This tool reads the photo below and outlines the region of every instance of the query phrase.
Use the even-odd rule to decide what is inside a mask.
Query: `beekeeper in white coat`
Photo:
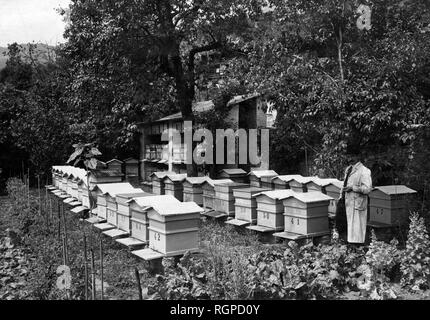
[[[356,164],[348,167],[345,172],[345,178],[347,178],[347,184],[343,191],[345,191],[345,203],[347,222],[347,242],[355,244],[361,244],[365,242],[367,220],[368,210],[367,211],[368,203],[368,195],[372,189],[371,171],[359,161]],[[350,171],[348,178],[347,176],[349,171]]]

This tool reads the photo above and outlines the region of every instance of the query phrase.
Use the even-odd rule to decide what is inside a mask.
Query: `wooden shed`
[[[184,180],[183,185],[183,201],[186,202],[192,201],[201,206],[203,205],[203,193],[202,186],[205,181],[210,178],[206,177],[188,177]]]
[[[277,190],[290,189],[290,182],[295,178],[299,178],[303,176],[299,175],[279,175],[281,176],[274,177],[271,181],[274,189]]]
[[[375,187],[369,195],[369,220],[368,224],[375,227],[382,226],[405,225],[408,221],[409,211],[410,207],[409,203],[413,195],[418,192],[403,185],[390,185],[388,186],[383,186]]]
[[[295,193],[283,200],[284,210],[284,233],[274,235],[277,236],[289,239],[295,239],[298,237],[306,237],[306,238],[326,235],[330,233],[329,229],[328,212],[329,203],[332,198],[320,192],[310,192],[306,193]]]
[[[139,240],[145,242],[149,242],[149,224],[148,220],[147,215],[148,210],[153,206],[159,203],[164,204],[169,204],[178,205],[181,203],[176,198],[170,195],[158,195],[154,196],[147,196],[135,198],[128,200],[130,212],[131,212],[131,237]]]
[[[215,195],[215,185],[219,184],[232,183],[234,182],[230,179],[212,179],[208,178],[202,185],[203,197],[203,207],[206,209],[214,209],[215,207],[214,201]]]
[[[194,252],[199,250],[199,233],[200,215],[204,210],[194,202],[186,202],[182,203],[166,202],[152,204],[152,207],[148,210],[147,215],[149,222],[149,248],[166,256],[172,256],[181,255],[188,251]]]
[[[291,190],[274,190],[258,193],[252,197],[256,198],[257,205],[257,225],[246,227],[249,229],[262,232],[270,232],[283,231],[284,227],[284,216],[283,218],[284,209],[283,200],[289,197],[295,193]]]
[[[247,184],[234,182],[232,183],[216,184],[214,188],[215,192],[214,205],[214,209],[219,213],[227,215],[229,217],[234,217],[235,213],[234,197],[233,192],[236,189],[247,188],[250,186]]]
[[[249,174],[249,178],[250,186],[253,187],[263,187],[263,183],[262,179],[266,177],[265,184],[264,182],[266,188],[270,180],[269,186],[271,189],[271,179],[279,175],[273,170],[252,170]]]
[[[160,172],[155,172],[150,175],[150,176],[152,180],[152,192],[156,195],[163,195],[165,194],[165,190],[164,179],[168,174],[172,175],[176,174],[173,172],[167,171],[164,171]]]
[[[219,171],[218,176],[219,179],[230,179],[234,181],[232,182],[243,183],[247,183],[249,179],[248,178],[247,172],[242,169],[237,168],[233,168],[231,169],[223,169]]]
[[[235,219],[227,221],[226,223],[239,226],[242,226],[250,224],[257,224],[257,205],[256,198],[253,196],[259,193],[272,190],[267,188],[249,187],[251,188],[246,188],[234,189],[233,191],[235,211]]]

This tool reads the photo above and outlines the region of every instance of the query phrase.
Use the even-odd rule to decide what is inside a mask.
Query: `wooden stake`
[[[67,243],[68,243],[67,234],[67,228],[66,224],[67,224],[64,206],[64,205],[63,201],[61,207],[62,208],[63,224],[65,244],[66,253],[66,257],[68,256]]]
[[[88,274],[87,257],[87,249],[86,236],[84,233],[83,243],[84,241],[84,259],[85,277],[85,300],[88,300]]]
[[[61,218],[60,203],[58,199],[57,200],[57,213],[58,229],[58,240],[60,240],[61,236]]]
[[[95,268],[94,257],[94,253],[93,249],[90,249],[91,257],[91,267],[92,285],[92,300],[96,300],[96,291],[95,274]]]
[[[139,298],[139,300],[143,300],[142,289],[141,285],[140,276],[138,269],[135,266],[135,273],[137,285],[138,292]]]
[[[103,284],[104,279],[103,262],[103,249],[102,236],[100,235],[99,247],[100,251],[100,269],[101,287],[101,300],[104,300],[104,282]]]

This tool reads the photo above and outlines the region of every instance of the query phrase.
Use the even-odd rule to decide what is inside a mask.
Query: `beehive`
[[[174,256],[183,254],[187,252],[198,251],[199,245],[199,231],[200,215],[204,210],[194,202],[174,203],[163,202],[155,204],[148,210],[147,215],[149,223],[149,248],[166,256]]]
[[[233,182],[234,183],[217,184],[215,185],[214,210],[220,213],[228,215],[230,217],[234,217],[235,213],[235,204],[233,192],[235,189],[244,188],[248,188],[249,186],[248,184]]]
[[[295,193],[291,190],[274,190],[270,191],[267,191],[256,194],[254,197],[257,203],[257,225],[274,231],[280,231],[284,229],[284,216],[283,218],[284,209],[283,200],[289,197]]]
[[[290,233],[307,236],[329,234],[328,209],[330,201],[332,198],[320,192],[309,192],[307,193],[295,193],[291,196],[283,200],[284,210],[284,231]]]
[[[281,176],[273,177],[271,181],[274,189],[278,190],[281,189],[290,189],[289,183],[295,178],[299,178],[303,176],[300,175],[279,175]]]
[[[117,206],[117,227],[121,230],[131,233],[131,214],[130,201],[134,199],[139,198],[153,196],[152,194],[144,192],[140,192],[136,193],[117,194],[115,199]]]
[[[163,195],[165,194],[165,190],[164,179],[167,175],[171,174],[171,175],[175,174],[174,172],[166,171],[162,172],[155,172],[150,175],[152,179],[152,193],[156,195]]]
[[[215,193],[215,185],[219,184],[232,183],[234,182],[230,179],[208,179],[202,184],[203,198],[203,207],[206,209],[214,209],[215,207],[214,203]]]
[[[106,196],[110,193],[135,193],[136,189],[132,185],[128,183],[110,183],[106,184],[99,184],[95,186],[92,190],[95,196],[97,203],[97,216],[101,219],[107,219],[107,205]]]
[[[271,170],[254,170],[249,173],[249,178],[250,186],[253,187],[263,187],[263,178],[267,178],[265,180],[265,184],[267,187],[267,184],[270,180],[270,189],[271,187],[271,178],[278,176],[278,175],[275,171]]]
[[[326,186],[327,186],[332,183],[338,184],[342,182],[336,179],[326,178],[320,178],[316,177],[306,183],[306,189],[309,191],[307,192],[314,191],[320,192],[326,194]]]
[[[77,199],[79,199],[79,183],[80,179],[76,177],[72,181],[72,185],[71,196]]]
[[[116,171],[121,173],[122,172],[122,168],[123,162],[117,159],[113,159],[107,162],[106,161],[107,169],[111,171]]]
[[[137,159],[131,158],[127,158],[129,159],[124,160],[125,166],[125,172],[126,180],[132,183],[136,183],[137,184],[139,180],[139,162]]]
[[[150,207],[158,203],[172,203],[179,206],[180,202],[176,198],[170,195],[156,195],[158,196],[153,196],[134,198],[128,201],[130,206],[131,218],[131,237],[132,237],[141,241],[148,242],[149,238],[149,224],[147,216],[147,212]]]
[[[319,178],[317,177],[296,177],[289,182],[290,189],[291,189],[296,192],[306,192],[308,191],[306,185],[310,182]]]
[[[116,199],[117,194],[132,194],[141,193],[144,191],[141,189],[135,188],[132,190],[129,189],[128,186],[123,186],[125,187],[120,187],[114,190],[115,191],[110,191],[105,194],[106,202],[106,213],[107,223],[109,223],[115,226],[118,226],[118,215],[117,213],[118,209]],[[128,188],[128,191],[124,191],[122,190],[127,190]]]
[[[99,184],[118,183],[122,182],[124,176],[121,172],[112,170],[94,170],[96,171],[91,171],[89,179],[90,186],[92,189],[95,185]]]
[[[186,179],[187,175],[185,174],[175,174],[173,175],[168,175],[163,179],[165,191],[166,196],[167,195],[172,195],[180,201],[183,201],[183,181]]]
[[[184,202],[188,202],[192,201],[201,206],[203,205],[203,193],[202,186],[204,182],[209,178],[207,177],[189,177],[184,180],[183,185],[183,200]]]
[[[218,174],[218,178],[221,179],[230,179],[234,182],[241,183],[245,183],[249,181],[248,176],[246,172],[242,169],[236,168],[232,168],[234,169],[222,169]]]
[[[65,192],[67,192],[68,176],[68,174],[67,173],[63,173],[61,177],[60,191],[61,190]]]
[[[249,188],[242,188],[233,190],[234,201],[235,209],[235,219],[247,222],[251,224],[257,224],[257,205],[256,198],[253,196],[259,193],[272,190],[265,188],[251,187]]]
[[[268,188],[272,190],[274,189],[273,179],[277,177],[278,176],[264,176],[262,177],[261,178],[261,188]]]
[[[407,224],[409,212],[409,203],[411,195],[416,194],[416,191],[409,188],[403,185],[392,185],[388,186],[380,186],[375,188],[369,195],[369,225],[375,224],[390,225],[402,225]]]
[[[343,181],[335,180],[326,185],[324,189],[327,195],[334,199],[330,200],[329,209],[329,214],[334,215],[336,212],[337,205],[341,190],[343,186]]]

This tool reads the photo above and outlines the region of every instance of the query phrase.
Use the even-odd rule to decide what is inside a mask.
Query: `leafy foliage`
[[[401,260],[402,285],[414,291],[424,290],[429,288],[430,280],[430,241],[427,230],[425,225],[424,218],[420,217],[417,212],[410,215],[410,222],[407,242],[406,243],[406,250],[403,252]]]

